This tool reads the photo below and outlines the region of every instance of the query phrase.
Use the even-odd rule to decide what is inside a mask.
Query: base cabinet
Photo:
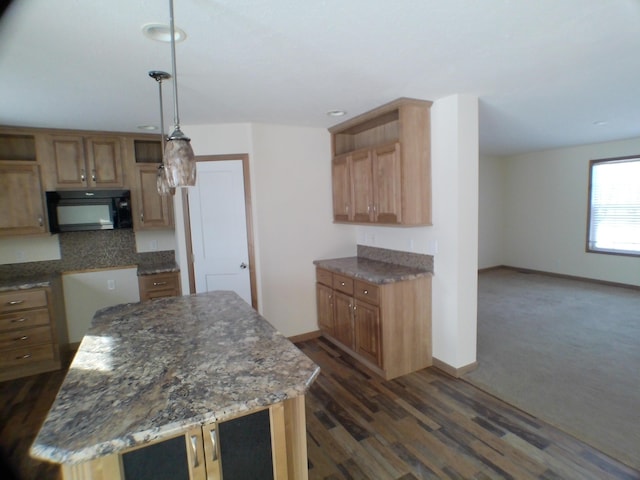
[[[138,277],[140,301],[150,300],[156,298],[176,296],[180,296],[181,292],[179,272],[169,272],[165,273],[159,273],[147,275],[142,275]]]
[[[374,284],[339,273],[316,268],[316,284],[319,327],[323,336],[386,379],[394,378],[430,366],[432,362],[431,335],[431,276],[425,276],[410,280],[381,284]]]
[[[67,342],[66,322],[63,314],[64,308],[60,303],[61,293],[59,282],[53,282],[52,287],[46,287],[4,292],[0,293],[0,382],[21,377],[59,369]]]
[[[62,465],[63,480],[284,480],[308,479],[304,411],[304,395],[269,406],[254,410],[247,414],[189,430],[177,436],[75,465]]]

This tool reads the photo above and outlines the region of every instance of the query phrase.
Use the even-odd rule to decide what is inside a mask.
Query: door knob
[[[247,268],[247,264],[244,262],[243,261],[240,265],[241,270],[242,269],[246,269]]]

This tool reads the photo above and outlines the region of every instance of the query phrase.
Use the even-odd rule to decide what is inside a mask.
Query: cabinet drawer
[[[38,346],[18,348],[19,349],[5,350],[0,351],[0,361],[3,367],[11,367],[25,365],[35,362],[55,359],[54,358],[53,344],[43,344]]]
[[[51,329],[48,325],[26,329],[0,333],[0,350],[7,350],[19,348],[24,348],[47,343],[52,343]]]
[[[173,273],[169,274],[157,274],[138,277],[143,288],[149,291],[177,289],[179,285],[179,280],[176,274]]]
[[[46,291],[39,289],[32,290],[20,290],[0,293],[0,313],[3,313],[39,307],[47,306],[47,300]]]
[[[28,328],[40,325],[47,325],[50,323],[49,312],[47,308],[40,308],[42,309],[37,309],[0,315],[0,332],[19,329]]]
[[[332,284],[334,289],[351,295],[353,294],[353,290],[354,282],[351,277],[333,273],[333,280]]]
[[[379,305],[379,286],[372,284],[359,280],[355,280],[354,291],[354,296],[358,299],[374,305]]]
[[[329,271],[320,268],[316,268],[316,280],[317,282],[331,287],[332,286],[333,274]]]

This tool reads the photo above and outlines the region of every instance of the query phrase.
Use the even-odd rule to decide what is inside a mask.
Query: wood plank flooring
[[[379,378],[322,339],[314,339],[297,345],[322,368],[322,372],[307,394],[307,418],[309,465],[309,478],[313,480],[470,479],[640,479],[640,473],[608,457],[594,449],[460,380],[454,379],[432,368],[423,370],[388,382]],[[29,459],[28,450],[64,377],[64,370],[0,383],[0,450],[9,470],[0,471],[0,479],[59,480],[59,470],[53,465]]]

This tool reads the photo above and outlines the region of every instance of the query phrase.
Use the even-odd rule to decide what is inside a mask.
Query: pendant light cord
[[[173,0],[169,0],[170,6],[170,30],[171,38],[170,36],[171,49],[173,77],[174,103],[174,122],[176,129],[179,129],[180,121],[179,123],[178,102],[177,73],[176,66],[175,39],[174,12],[173,4]]]

